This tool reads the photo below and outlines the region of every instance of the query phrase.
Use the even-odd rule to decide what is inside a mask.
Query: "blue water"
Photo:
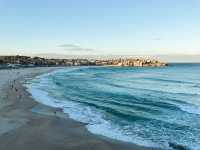
[[[89,131],[112,138],[124,141],[135,143],[140,145],[158,147],[170,150],[168,142],[172,142],[178,144],[184,145],[191,149],[195,150],[200,149],[200,64],[171,64],[167,67],[157,68],[139,68],[103,67],[71,67],[40,76],[31,81],[27,85],[34,98],[38,101],[44,104],[56,107],[61,107],[65,113],[68,113],[71,118],[83,122],[88,123],[87,127]]]

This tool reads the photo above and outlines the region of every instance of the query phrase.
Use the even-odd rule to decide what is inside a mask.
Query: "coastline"
[[[9,150],[13,149],[20,150],[32,149],[45,150],[65,149],[74,150],[78,149],[89,150],[89,149],[96,150],[133,150],[148,150],[153,148],[147,148],[133,144],[119,141],[96,135],[92,134],[86,129],[85,124],[75,121],[67,117],[67,115],[56,109],[51,107],[42,105],[32,99],[31,95],[27,92],[25,87],[23,85],[25,82],[36,76],[59,69],[60,68],[25,68],[27,69],[9,70],[1,70],[0,75],[5,82],[0,83],[1,94],[0,99],[1,104],[0,109],[0,118],[1,122],[0,127],[0,150]]]

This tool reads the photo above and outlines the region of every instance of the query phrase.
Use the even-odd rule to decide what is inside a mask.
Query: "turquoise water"
[[[33,80],[27,85],[34,98],[38,101],[44,104],[56,107],[61,107],[65,113],[69,114],[71,118],[79,121],[88,123],[87,127],[89,131],[112,138],[124,141],[135,143],[140,145],[157,147],[169,149],[169,142],[184,145],[191,149],[195,150],[200,149],[200,64],[172,64],[168,67],[158,68],[131,68],[109,67],[82,67],[68,68],[56,71],[52,73],[40,76]]]

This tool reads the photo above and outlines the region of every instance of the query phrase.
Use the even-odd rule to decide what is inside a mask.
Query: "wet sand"
[[[0,150],[149,150],[154,148],[147,148],[139,146],[129,143],[122,142],[104,137],[92,134],[86,129],[85,124],[78,122],[68,118],[67,115],[62,113],[61,111],[38,103],[32,99],[30,94],[26,90],[26,89],[23,85],[26,81],[38,75],[52,71],[59,68],[25,68],[27,69],[7,70],[0,70]]]

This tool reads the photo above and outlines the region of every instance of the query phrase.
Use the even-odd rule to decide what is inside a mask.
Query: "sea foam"
[[[68,70],[64,70],[62,69],[48,73],[38,76],[27,84],[24,85],[27,87],[27,92],[31,93],[32,97],[38,102],[45,105],[57,108],[61,108],[70,118],[87,124],[86,126],[88,130],[92,133],[108,137],[114,139],[126,142],[137,144],[144,146],[151,147],[160,147],[154,143],[150,141],[146,141],[143,139],[139,137],[135,136],[131,136],[127,133],[124,133],[123,129],[122,129],[118,126],[110,121],[104,119],[104,113],[94,108],[88,107],[90,106],[85,106],[77,102],[65,101],[61,101],[51,96],[50,96],[48,92],[41,89],[43,88],[40,87],[49,86],[53,86],[47,77],[51,75],[53,75],[57,73],[68,72],[78,69],[79,68],[75,68]]]
[[[94,69],[95,73],[87,72],[92,70],[91,67],[88,71],[87,67],[81,67],[81,69],[77,67],[78,68],[71,68],[58,70],[51,73],[45,74],[37,77],[26,84],[28,90],[32,95],[35,100],[45,105],[58,108],[62,108],[63,112],[69,115],[70,118],[87,124],[86,126],[89,131],[95,134],[97,134],[122,141],[134,143],[139,145],[169,149],[168,142],[176,142],[179,144],[186,145],[192,149],[197,150],[200,143],[196,140],[199,136],[193,128],[198,126],[200,122],[193,122],[194,118],[200,114],[200,107],[197,105],[199,101],[195,99],[193,95],[189,94],[175,94],[168,91],[169,87],[165,88],[163,82],[157,89],[162,88],[161,92],[148,89],[152,83],[150,81],[148,86],[144,87],[148,82],[142,85],[135,84],[140,80],[135,78],[135,73],[132,77],[133,73],[127,76],[137,82],[130,82],[133,80],[129,80],[128,85],[123,80],[123,74],[120,72],[120,78],[117,76],[116,80],[110,77],[107,72],[102,73],[103,67],[98,75],[98,69]],[[145,116],[138,116],[139,119],[145,118],[149,121],[137,120],[134,122],[125,121],[125,125],[120,125],[119,122],[123,122],[124,117],[119,120],[114,120],[107,116],[107,112],[101,107],[92,107],[98,104],[106,105],[103,102],[112,102],[105,98],[110,98],[113,100],[120,102],[119,100],[123,100],[125,97],[118,98],[124,94],[128,94],[128,102],[132,104],[132,113],[130,118],[134,116],[136,111],[139,115],[145,114]],[[105,91],[110,94],[110,97],[106,97],[102,100],[102,104],[96,97]],[[94,86],[98,92],[97,95],[87,97],[88,90],[92,91]],[[63,89],[59,89],[63,84],[65,89],[67,93],[63,92]],[[185,97],[194,98],[190,101],[186,101]],[[171,109],[163,107],[163,104],[168,107],[173,106]],[[147,108],[142,110],[138,113],[138,108]],[[187,132],[181,129],[183,128],[187,128]],[[59,80],[53,81],[56,76]],[[189,88],[184,83],[184,88]],[[87,100],[89,98],[93,99],[93,101]],[[87,105],[87,103],[91,103],[94,105]],[[145,80],[141,79],[141,83]],[[68,85],[66,88],[64,83]],[[113,83],[117,85],[113,87]],[[60,93],[60,97],[56,95]],[[158,114],[154,114],[154,112],[158,112]],[[145,93],[148,96],[144,97]],[[121,101],[122,104],[126,101]],[[102,76],[104,78],[98,78]],[[118,86],[122,84],[124,86]],[[112,93],[117,93],[118,95],[114,94]],[[83,99],[84,96],[87,99]],[[131,101],[132,98],[135,101]]]

